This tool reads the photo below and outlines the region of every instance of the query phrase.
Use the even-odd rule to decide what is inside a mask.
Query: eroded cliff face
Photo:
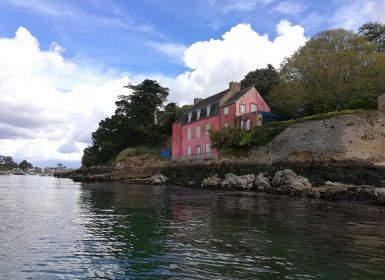
[[[263,147],[250,151],[249,156],[249,161],[251,162],[270,165],[279,163],[296,164],[301,163],[324,162],[361,162],[366,164],[372,164],[385,166],[385,112],[374,111],[351,115],[342,115],[330,119],[315,121],[309,121],[293,125],[287,128],[270,143]]]

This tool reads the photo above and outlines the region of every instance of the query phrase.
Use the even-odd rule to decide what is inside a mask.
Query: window
[[[257,104],[250,104],[250,112],[254,112],[258,111],[258,109]]]
[[[195,137],[198,138],[200,137],[200,126],[197,126],[195,130]]]
[[[225,123],[224,126],[226,129],[228,127],[228,123]]]
[[[209,135],[209,131],[211,127],[210,123],[207,123],[206,126],[206,130],[205,128],[206,134],[207,135]]]
[[[191,128],[188,128],[187,131],[187,139],[191,139]]]
[[[205,151],[206,153],[210,153],[211,151],[211,147],[210,143],[207,143],[205,146]]]
[[[246,130],[250,130],[250,120],[249,118],[246,122]]]
[[[207,118],[210,114],[210,106],[207,106]]]
[[[196,154],[201,154],[201,149],[200,145],[196,145]]]
[[[240,113],[244,114],[245,112],[246,114],[246,105],[244,104],[240,104]]]
[[[191,155],[192,153],[191,146],[188,146],[187,149],[187,155]]]
[[[188,122],[191,122],[192,115],[191,111],[189,114],[188,112]]]
[[[201,109],[198,109],[197,112],[197,121],[200,117]]]
[[[229,113],[229,107],[227,106],[225,107],[224,108],[224,115],[228,115]]]
[[[240,128],[243,129],[244,129],[244,122],[242,119],[240,122]]]

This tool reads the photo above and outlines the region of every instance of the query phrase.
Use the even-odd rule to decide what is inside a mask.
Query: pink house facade
[[[173,123],[172,132],[172,159],[212,159],[218,158],[219,153],[216,149],[212,147],[209,135],[209,130],[216,131],[225,127],[239,127],[246,130],[249,130],[256,126],[261,124],[258,117],[259,112],[271,113],[271,109],[255,88],[251,87],[241,90],[238,83],[231,82],[228,89],[204,99],[195,99],[193,108],[188,112],[181,116],[177,121]]]

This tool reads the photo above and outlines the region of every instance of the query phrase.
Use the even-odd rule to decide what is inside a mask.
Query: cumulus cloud
[[[10,155],[16,158],[24,157],[31,161],[41,159],[79,160],[81,156],[81,150],[86,146],[90,139],[91,132],[95,130],[99,121],[107,116],[112,114],[115,108],[114,102],[119,94],[128,94],[122,87],[129,82],[128,78],[115,77],[108,71],[99,72],[89,67],[83,67],[79,63],[63,58],[63,48],[53,43],[49,50],[41,50],[38,41],[27,29],[20,27],[17,31],[14,38],[0,38],[0,154]]]
[[[267,34],[259,34],[253,30],[250,24],[242,23],[235,26],[229,31],[222,35],[222,39],[211,39],[207,41],[196,42],[185,50],[183,60],[185,64],[190,70],[177,76],[175,80],[166,82],[172,83],[168,86],[172,89],[171,99],[183,103],[190,103],[195,96],[205,97],[221,90],[225,89],[230,81],[240,81],[249,71],[265,67],[269,63],[278,68],[283,59],[293,54],[299,47],[305,43],[307,39],[304,34],[304,29],[300,26],[291,24],[290,22],[283,20],[276,27],[278,36],[271,40]]]
[[[375,0],[367,1],[356,0],[352,1],[347,1],[346,4],[337,9],[331,19],[331,21],[334,27],[340,27],[354,30],[358,29],[358,27],[367,22],[372,21],[376,22],[376,21],[384,23],[385,21],[385,0]]]
[[[229,81],[240,81],[249,70],[264,67],[270,62],[277,68],[285,56],[289,56],[306,41],[303,28],[282,20],[277,26],[277,37],[272,39],[266,34],[259,34],[253,30],[249,24],[238,24],[222,35],[222,39],[215,39],[197,42],[186,48],[182,45],[172,44],[159,46],[158,50],[171,54],[177,52],[188,70],[175,77],[158,74],[147,74],[125,75],[87,63],[87,66],[75,59],[68,59],[63,55],[64,49],[54,42],[48,50],[42,50],[37,39],[26,28],[20,27],[13,38],[0,38],[0,154],[14,156],[17,160],[26,159],[31,162],[51,162],[55,160],[65,162],[79,161],[82,155],[82,151],[90,142],[91,133],[97,128],[99,121],[114,113],[117,96],[129,93],[122,87],[130,82],[137,83],[146,78],[156,79],[163,85],[169,87],[171,91],[169,100],[181,103],[189,103],[197,96],[206,97],[227,87]]]
[[[277,11],[284,14],[290,15],[301,14],[306,8],[305,3],[301,3],[292,1],[284,1],[280,3],[279,3],[275,10]]]

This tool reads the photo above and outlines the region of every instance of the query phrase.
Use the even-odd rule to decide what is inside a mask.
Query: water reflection
[[[383,208],[351,204],[342,204],[247,193],[222,193],[176,187],[131,186],[122,184],[78,184],[64,179],[14,176],[0,179],[0,239],[2,246],[0,252],[0,279],[37,279],[80,278],[119,279],[320,279],[383,279],[385,255],[385,221]]]

